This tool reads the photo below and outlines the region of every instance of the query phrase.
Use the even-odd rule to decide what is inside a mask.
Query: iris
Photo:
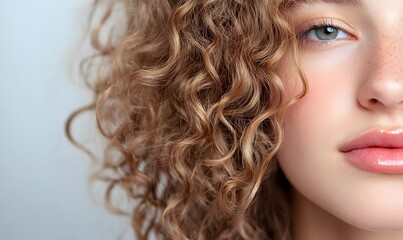
[[[324,27],[320,27],[314,30],[315,36],[320,40],[333,40],[337,39],[337,37],[339,33],[339,29],[335,28],[336,27],[326,26],[322,26]]]

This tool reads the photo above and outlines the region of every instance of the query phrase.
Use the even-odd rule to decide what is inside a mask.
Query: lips
[[[340,150],[345,156],[347,161],[351,163],[353,166],[366,171],[382,173],[403,173],[403,129],[388,130],[378,129],[365,132],[347,143],[340,148]]]

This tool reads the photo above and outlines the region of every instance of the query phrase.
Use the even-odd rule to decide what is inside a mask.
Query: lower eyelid
[[[300,42],[300,46],[305,47],[322,48],[332,47],[338,45],[339,45],[340,41],[334,40],[321,41],[321,40],[303,39]]]

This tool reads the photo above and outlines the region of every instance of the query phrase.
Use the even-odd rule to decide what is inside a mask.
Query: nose
[[[403,41],[402,37],[399,33],[398,35],[385,37],[373,41],[372,45],[366,55],[368,66],[365,67],[364,74],[365,78],[359,90],[358,97],[359,104],[363,107],[369,110],[387,111],[389,112],[398,110],[403,111],[403,61],[402,63],[403,53],[402,49]]]

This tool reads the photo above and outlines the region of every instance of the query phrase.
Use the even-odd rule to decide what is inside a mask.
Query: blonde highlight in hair
[[[275,157],[283,138],[281,123],[282,116],[288,104],[284,96],[284,87],[276,71],[281,59],[296,44],[292,41],[293,33],[285,18],[283,11],[291,1],[277,0],[186,0],[107,0],[107,7],[99,23],[92,32],[92,45],[99,53],[98,57],[90,58],[90,62],[100,57],[105,62],[85,69],[86,73],[98,74],[92,87],[95,95],[94,107],[100,131],[109,140],[101,168],[95,176],[109,184],[105,199],[110,203],[112,188],[122,187],[136,204],[130,214],[133,228],[138,239],[147,239],[153,234],[164,239],[288,239],[290,223],[286,188],[287,183],[278,167]],[[126,18],[124,33],[115,42],[111,40],[102,44],[100,40],[100,31],[118,4],[124,6]],[[93,9],[100,7],[104,2],[97,0]]]

